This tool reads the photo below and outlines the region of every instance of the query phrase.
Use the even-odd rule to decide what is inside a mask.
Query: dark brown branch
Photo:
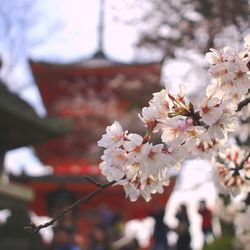
[[[250,97],[248,97],[246,98],[238,104],[238,108],[237,108],[236,112],[239,112],[243,107],[247,106],[250,102]]]
[[[97,187],[102,188],[105,184],[100,183],[95,180],[92,178],[88,176],[84,176],[84,180],[85,179],[90,182],[97,186]]]
[[[237,169],[242,169],[244,166],[245,162],[249,159],[250,155],[250,152],[249,152],[240,164]]]
[[[95,182],[92,178],[88,177],[85,177],[87,180],[93,183],[98,187],[99,187],[98,189],[83,197],[78,200],[74,203],[69,206],[63,210],[56,216],[46,223],[42,224],[41,224],[37,226],[34,224],[33,223],[28,226],[24,228],[27,232],[37,233],[38,232],[43,228],[45,228],[51,226],[65,214],[74,208],[80,203],[82,202],[84,203],[88,203],[92,198],[105,189],[111,186],[117,182],[115,181],[113,181],[106,184],[102,184]]]

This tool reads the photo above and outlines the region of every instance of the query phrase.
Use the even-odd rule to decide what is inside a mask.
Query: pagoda
[[[103,47],[103,6],[101,6],[100,16],[98,50],[91,58],[68,64],[59,64],[41,61],[30,61],[30,65],[47,111],[49,115],[65,118],[69,118],[74,121],[74,130],[61,138],[57,138],[37,147],[38,155],[42,162],[53,167],[54,171],[52,176],[35,177],[29,178],[29,182],[36,191],[36,199],[32,207],[38,214],[43,215],[48,213],[48,205],[51,216],[55,215],[62,206],[55,203],[56,197],[66,197],[63,203],[68,204],[96,189],[94,185],[86,181],[82,176],[87,175],[102,180],[98,166],[102,152],[97,146],[97,142],[105,132],[106,127],[117,120],[121,123],[123,127],[131,132],[137,132],[144,131],[144,126],[138,117],[142,107],[147,105],[148,101],[152,98],[152,93],[160,90],[160,83],[162,62],[142,63],[124,63],[112,60],[105,54]],[[127,200],[121,187],[116,186],[106,190],[88,204],[80,204],[73,220],[81,230],[86,232],[86,223],[95,220],[102,203],[108,204],[109,208],[120,211],[126,211],[125,219],[145,216],[149,212],[151,205],[143,200],[133,203]],[[167,201],[172,185],[164,195],[155,195],[155,198],[164,203]]]

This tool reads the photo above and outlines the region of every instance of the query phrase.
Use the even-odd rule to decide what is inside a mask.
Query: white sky
[[[31,53],[33,57],[56,60],[61,60],[65,61],[83,57],[91,56],[97,50],[97,30],[99,18],[99,0],[94,0],[90,1],[86,0],[56,0],[52,1],[46,0],[41,2],[42,8],[48,12],[53,12],[52,15],[56,12],[56,16],[63,16],[63,33],[59,29],[53,37],[43,46],[40,46]],[[121,24],[121,22],[114,22],[114,13],[113,6],[115,6],[117,1],[111,0],[106,0],[104,23],[105,28],[103,40],[104,44],[104,49],[108,56],[121,61],[130,61],[133,59],[134,53],[133,45],[137,37],[137,35],[133,27]]]

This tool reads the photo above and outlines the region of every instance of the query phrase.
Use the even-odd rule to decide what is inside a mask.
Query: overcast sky
[[[90,56],[94,53],[97,48],[97,31],[99,19],[99,8],[100,0],[58,0],[50,1],[46,0],[39,2],[40,8],[48,15],[54,17],[50,19],[50,22],[60,20],[62,27],[57,30],[43,45],[40,45],[31,52],[33,57],[58,60],[73,60],[76,58]],[[106,0],[105,6],[104,25],[104,34],[103,39],[105,52],[110,56],[118,60],[131,61],[134,56],[134,50],[133,46],[137,37],[134,27],[126,25],[114,20],[117,11],[115,10],[121,0]],[[134,13],[128,10],[127,15],[134,15]],[[41,33],[44,26],[40,24]]]

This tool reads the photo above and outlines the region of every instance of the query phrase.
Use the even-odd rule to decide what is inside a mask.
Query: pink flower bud
[[[187,127],[186,121],[182,120],[178,122],[177,128],[181,131],[183,132],[184,131],[188,128]]]

